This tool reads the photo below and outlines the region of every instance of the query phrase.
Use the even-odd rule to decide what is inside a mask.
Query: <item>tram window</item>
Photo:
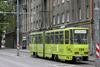
[[[88,31],[84,30],[76,30],[79,31],[83,31],[81,32],[77,32],[79,33],[75,32],[75,31],[74,29],[75,34],[74,32],[74,43],[77,44],[88,44]]]
[[[58,32],[55,32],[55,44],[58,44]]]
[[[50,33],[47,33],[47,44],[50,44]]]
[[[45,34],[45,42],[47,45],[47,34]]]
[[[38,35],[36,33],[36,44],[38,44]]]
[[[41,37],[42,38],[41,34],[39,34],[39,43],[40,45],[42,41]]]
[[[34,37],[34,44],[36,44],[36,34]]]
[[[32,35],[30,35],[30,44],[32,44]]]
[[[54,32],[52,32],[51,35],[51,44],[54,44]]]
[[[69,44],[69,31],[65,31],[65,44]]]
[[[32,38],[32,42],[34,45],[35,41],[35,35],[33,35]]]
[[[63,44],[64,37],[63,36],[63,31],[60,31],[60,44]]]
[[[70,30],[70,44],[73,44],[73,39],[72,30]]]

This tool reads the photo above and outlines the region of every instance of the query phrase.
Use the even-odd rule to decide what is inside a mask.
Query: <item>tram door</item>
[[[65,40],[66,52],[67,56],[68,55],[72,54],[72,49],[73,45],[72,47],[73,39],[69,36],[73,36],[71,35],[72,33],[68,30],[66,30],[65,33]]]

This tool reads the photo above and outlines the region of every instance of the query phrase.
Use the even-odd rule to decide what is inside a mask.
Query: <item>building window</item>
[[[38,11],[40,11],[40,4],[38,7]]]
[[[66,0],[62,0],[62,3],[66,2],[64,1]]]
[[[39,29],[41,26],[41,21],[39,19]]]
[[[69,11],[67,11],[67,22],[69,22]]]
[[[65,17],[63,12],[62,15],[62,23],[64,23]]]
[[[79,7],[79,18],[81,21],[81,9]]]
[[[31,30],[33,30],[33,24],[31,22]]]
[[[27,23],[26,25],[26,33],[27,31]]]
[[[86,17],[88,20],[89,16],[89,7],[87,5],[86,10]]]
[[[33,12],[33,9],[31,9],[31,12]],[[31,16],[32,18],[32,13]]]
[[[53,6],[55,6],[55,0],[53,0]]]
[[[60,4],[60,0],[57,0],[57,4],[59,5]]]
[[[55,16],[53,16],[53,25],[55,25]]]
[[[37,20],[37,29],[39,29],[39,25]]]
[[[73,22],[75,18],[74,16],[76,16],[74,14],[74,9],[72,12],[72,18]]]
[[[34,23],[34,31],[35,29],[35,21]]]
[[[58,25],[60,22],[60,17],[61,16],[57,15],[57,19]]]
[[[33,11],[35,11],[35,7],[34,6]]]
[[[32,26],[33,24],[33,27],[32,27],[34,31],[34,24],[33,22]]]
[[[37,12],[38,10],[38,5],[37,7]]]

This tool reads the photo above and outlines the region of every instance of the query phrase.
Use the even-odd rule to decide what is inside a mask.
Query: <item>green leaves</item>
[[[14,15],[10,14],[0,14],[0,23],[10,23],[6,25],[4,24],[0,24],[0,32],[4,32],[2,31],[6,30],[10,30],[12,26],[13,27],[16,26],[16,23],[14,19]],[[0,11],[7,12],[14,12],[14,2],[12,1],[5,0],[1,0],[0,3]],[[2,34],[0,33],[0,37]]]

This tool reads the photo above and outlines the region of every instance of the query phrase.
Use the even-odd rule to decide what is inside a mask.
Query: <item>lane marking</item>
[[[55,67],[83,67],[81,66],[76,65],[64,64],[52,64],[46,63],[44,64],[49,65]]]
[[[4,55],[13,57],[18,58],[25,58],[30,56],[28,56],[22,55],[18,56],[15,54],[4,52],[0,52],[0,55]]]

